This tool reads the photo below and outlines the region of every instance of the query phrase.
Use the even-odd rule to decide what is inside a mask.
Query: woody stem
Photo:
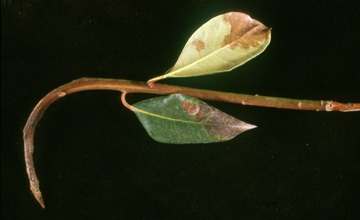
[[[33,161],[34,143],[34,136],[36,127],[46,109],[55,101],[69,94],[87,90],[111,90],[129,93],[169,94],[180,93],[188,95],[200,99],[234,103],[245,105],[249,105],[267,107],[298,110],[331,111],[360,111],[360,103],[349,103],[345,104],[332,101],[312,100],[299,100],[293,99],[252,95],[231,93],[182,87],[162,84],[153,84],[151,88],[145,82],[141,82],[117,79],[87,78],[81,78],[61,86],[49,93],[39,101],[31,113],[23,130],[24,149],[26,168],[30,184],[30,188],[40,205],[45,209],[45,206],[39,186],[39,182],[36,175]]]

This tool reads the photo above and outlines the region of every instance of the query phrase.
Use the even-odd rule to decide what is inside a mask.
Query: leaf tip
[[[258,127],[256,125],[248,124],[250,123],[246,123],[242,126],[242,130],[245,131],[250,130]]]

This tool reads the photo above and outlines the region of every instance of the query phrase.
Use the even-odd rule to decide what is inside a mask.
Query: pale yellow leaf
[[[252,19],[249,15],[238,12],[231,12],[214,17],[199,28],[195,32],[189,39],[186,44],[176,63],[166,74],[147,81],[151,87],[155,81],[169,77],[187,77],[204,75],[229,71],[241,65],[263,52],[270,42],[271,36],[271,29],[265,26],[257,20]]]

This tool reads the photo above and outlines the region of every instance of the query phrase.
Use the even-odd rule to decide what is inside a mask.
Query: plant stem
[[[170,94],[176,93],[180,93],[201,99],[234,103],[248,105],[268,107],[288,109],[301,110],[328,111],[360,111],[360,103],[349,103],[345,104],[332,101],[327,101],[299,100],[283,98],[241,94],[221,92],[216,91],[196,89],[176,86],[161,84],[154,84],[151,89],[145,82],[141,82],[117,79],[87,78],[82,78],[61,86],[47,94],[35,107],[29,117],[23,131],[24,149],[26,168],[30,184],[30,188],[40,205],[45,209],[45,206],[39,186],[39,182],[37,178],[33,161],[34,143],[34,136],[36,127],[46,109],[55,101],[69,94],[81,91],[90,90],[112,90],[130,93]]]

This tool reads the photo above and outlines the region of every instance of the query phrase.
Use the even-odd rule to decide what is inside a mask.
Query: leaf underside
[[[267,27],[260,22],[251,18],[249,15],[239,12],[231,12],[214,17],[194,32],[185,45],[176,63],[166,74],[147,81],[151,84],[158,80],[170,77],[185,77],[198,76],[216,73],[229,71],[243,64],[263,52],[270,43],[271,35],[271,29]]]
[[[167,96],[163,96],[141,101],[133,105],[133,110],[150,136],[155,140],[159,142],[177,144],[200,143],[204,143],[219,142],[229,140],[236,136],[242,132],[256,127],[256,126],[246,123],[231,116],[211,106],[200,100],[181,94],[174,94]]]

